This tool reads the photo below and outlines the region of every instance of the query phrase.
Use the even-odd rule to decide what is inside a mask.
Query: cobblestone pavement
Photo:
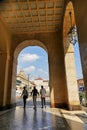
[[[29,98],[27,101],[27,105],[25,109],[23,107],[23,103],[22,99],[17,100],[17,104],[16,108],[8,110],[1,112],[0,113],[0,130],[79,130],[77,129],[83,130],[87,130],[87,113],[84,111],[67,111],[62,109],[54,108],[50,108],[50,103],[48,98],[47,101],[46,108],[42,109],[41,108],[41,103],[39,98],[37,101],[37,108],[36,112],[33,108],[32,98]],[[82,119],[86,118],[85,119],[85,120]]]

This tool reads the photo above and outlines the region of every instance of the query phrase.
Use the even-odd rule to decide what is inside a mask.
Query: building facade
[[[19,70],[21,71],[17,74],[16,85],[16,91],[20,93],[22,92],[24,86],[26,86],[27,89],[29,93],[32,91],[34,85],[35,84],[30,81],[29,80],[27,76],[24,71],[25,70]]]
[[[27,76],[24,71],[25,70],[19,70],[21,71],[17,74],[16,85],[16,92],[20,94],[21,94],[24,86],[26,86],[27,89],[30,94],[32,90],[35,85],[38,90],[38,92],[40,92],[41,86],[42,84],[46,90],[46,95],[49,96],[50,92],[49,85],[49,81],[47,80],[45,80],[40,77],[38,77],[38,78],[33,80],[32,82],[30,81],[29,80]]]
[[[85,91],[84,80],[85,79],[79,79],[77,80],[78,88],[79,93]]]
[[[46,95],[49,96],[50,94],[50,93],[49,80],[45,80],[40,77],[37,78],[33,80],[35,81],[33,81],[37,88],[40,93],[41,86],[43,85],[46,90]]]
[[[83,86],[84,86],[84,79],[78,79],[77,81],[78,87]]]

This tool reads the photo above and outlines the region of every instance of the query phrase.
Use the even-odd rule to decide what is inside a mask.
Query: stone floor
[[[27,101],[27,105],[25,109],[23,108],[23,104],[22,100],[19,100],[16,108],[0,112],[0,130],[79,130],[77,129],[83,130],[87,130],[87,113],[84,111],[67,111],[62,109],[54,108],[50,108],[49,103],[48,101],[47,104],[46,108],[42,109],[41,110],[40,100],[38,100],[37,104],[37,108],[36,112],[33,108],[33,105],[31,100]]]
[[[16,107],[16,109],[13,109],[4,113],[0,116],[0,130],[70,130],[68,125],[65,120],[66,119],[63,119],[61,114],[59,110],[60,109],[52,109],[48,108],[44,109],[39,108],[38,107],[36,111],[31,108],[26,107],[26,109],[23,109],[23,107]]]

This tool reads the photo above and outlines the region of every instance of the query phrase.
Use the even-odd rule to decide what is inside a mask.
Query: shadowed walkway
[[[42,110],[41,108],[38,108],[36,111],[31,108],[22,109],[24,108],[22,107],[16,107],[16,109],[13,109],[5,113],[0,116],[0,130],[70,130],[67,124],[63,118],[62,117],[58,109],[53,109],[47,108]],[[55,110],[57,114],[57,115],[54,114]]]
[[[0,130],[79,130],[77,129],[83,130],[87,130],[87,115],[85,111],[67,111],[62,109],[54,108],[50,108],[49,105],[49,100],[47,100],[47,107],[43,109],[41,109],[40,99],[39,98],[37,104],[37,108],[36,112],[33,108],[32,100],[28,100],[27,103],[27,105],[25,109],[23,108],[23,104],[22,99],[18,99],[20,100],[17,103],[17,107],[13,109],[8,110],[0,112]]]
[[[39,98],[37,101],[37,108],[36,112],[33,108],[33,106],[32,99],[28,99],[26,108],[24,110],[23,105],[22,99],[19,99],[17,102],[17,107],[14,109],[8,110],[4,112],[0,112],[0,130],[70,130],[68,125],[65,120],[62,116],[62,115],[59,109],[57,109],[53,108],[53,109],[49,107],[50,104],[49,99],[47,100],[46,105],[47,105],[46,108],[42,109],[41,108],[41,103]]]

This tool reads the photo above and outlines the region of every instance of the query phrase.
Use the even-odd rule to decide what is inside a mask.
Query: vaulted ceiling
[[[52,32],[56,31],[56,30],[60,25],[62,20],[64,8],[64,0],[5,0],[1,2],[0,3],[0,15],[1,19],[5,22],[6,26],[8,27],[11,32],[16,33],[30,33],[47,32]]]

